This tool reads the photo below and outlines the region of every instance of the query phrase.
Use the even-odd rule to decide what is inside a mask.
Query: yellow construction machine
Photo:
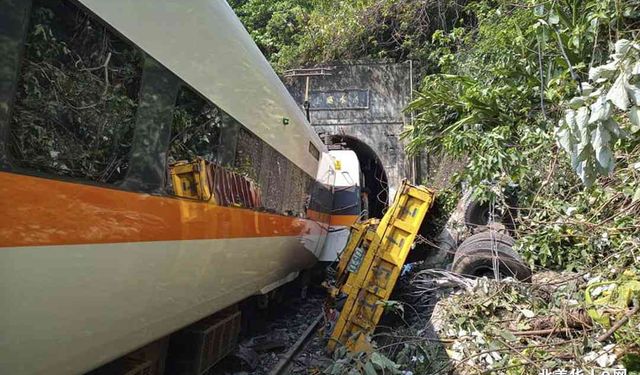
[[[414,186],[404,181],[397,193],[393,203],[381,220],[373,219],[354,224],[347,244],[340,257],[335,279],[332,284],[327,285],[329,295],[325,307],[326,316],[338,314],[328,345],[328,350],[332,351],[338,346],[344,346],[350,351],[355,352],[370,351],[370,346],[368,338],[377,325],[384,310],[384,302],[388,300],[399,276],[426,214],[433,202],[435,193],[431,190],[422,186]],[[336,307],[337,300],[346,296],[346,300],[340,312]]]

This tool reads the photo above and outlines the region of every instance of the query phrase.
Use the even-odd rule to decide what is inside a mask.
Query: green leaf
[[[632,132],[637,132],[640,128],[640,108],[636,106],[632,106],[629,112],[629,117],[632,125],[631,128]]]
[[[627,53],[632,46],[632,42],[628,40],[624,39],[619,39],[615,44],[615,52],[616,54],[623,55]]]
[[[571,131],[565,126],[565,127],[559,129],[557,133],[557,139],[560,145],[567,153],[571,153],[573,149],[573,143],[574,143],[573,139],[571,135]]]
[[[625,84],[628,76],[624,73],[620,74],[609,91],[606,97],[609,100],[621,110],[626,111],[630,104],[629,98],[626,91]]]
[[[376,366],[382,370],[389,370],[395,374],[399,373],[398,369],[398,365],[394,362],[378,352],[372,352],[370,360],[372,364]]]
[[[341,363],[336,363],[332,365],[330,374],[333,375],[341,375],[344,369],[344,365]]]
[[[579,142],[576,146],[577,160],[586,160],[587,156],[591,149],[591,140],[592,136],[590,131],[587,127],[579,128]]]
[[[595,151],[597,152],[604,147],[608,147],[611,138],[608,132],[602,123],[599,123],[595,130],[593,131],[592,136],[591,142],[593,146]]]
[[[576,110],[585,104],[585,99],[582,97],[573,97],[569,102],[569,107],[572,109]]]
[[[555,25],[559,23],[560,19],[558,14],[555,9],[552,9],[549,15],[548,22],[551,25]]]
[[[377,366],[378,368],[383,369],[385,368],[385,360],[384,356],[377,352],[373,352],[370,360],[372,364]]]
[[[607,120],[602,122],[602,123],[612,136],[614,140],[622,137],[623,136],[623,132],[618,125],[616,121],[611,118]]]
[[[600,97],[590,106],[591,110],[591,114],[588,123],[591,124],[598,122],[603,121],[607,119],[611,116],[612,112],[612,108],[610,103],[603,97]]]
[[[371,362],[367,362],[364,366],[364,371],[366,375],[377,375],[377,373],[372,363]]]
[[[591,163],[589,163],[586,161],[580,161],[577,166],[576,171],[579,177],[585,186],[588,187],[592,186],[595,179],[595,171]]]
[[[585,107],[581,107],[576,111],[575,121],[578,128],[579,129],[581,129],[587,126],[590,115],[589,110],[589,108]]]
[[[510,342],[514,342],[518,340],[516,336],[511,332],[507,330],[502,330],[500,331],[499,332],[500,336],[504,338],[506,340]]]
[[[596,82],[604,82],[613,77],[618,68],[616,62],[612,62],[605,65],[600,66],[591,68],[589,72],[589,80]]]
[[[565,111],[565,116],[564,120],[569,127],[570,128],[574,128],[576,125],[576,111],[573,110],[573,109],[569,109]]]
[[[535,314],[533,311],[526,309],[521,309],[522,314],[527,318],[532,318],[536,315]]]
[[[594,88],[592,85],[586,82],[581,82],[580,85],[580,90],[583,96],[587,96],[591,94],[593,92]]]
[[[602,148],[597,154],[597,158],[598,164],[600,168],[600,172],[603,174],[608,174],[612,172],[615,166],[614,160],[612,152],[610,148]]]
[[[596,155],[596,159],[598,163],[602,169],[610,172],[613,168],[613,156],[610,147],[610,143],[611,137],[608,131],[602,123],[599,123],[596,129],[593,131],[591,143],[595,151]]]
[[[639,86],[630,84],[626,86],[626,90],[628,95],[631,99],[632,102],[636,105],[640,104],[640,87]]]

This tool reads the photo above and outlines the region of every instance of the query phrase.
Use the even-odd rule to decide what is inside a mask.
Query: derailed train
[[[224,0],[19,0],[0,1],[0,303],[0,374],[65,374],[86,372],[249,297],[275,289],[317,261],[329,227],[335,171],[334,161],[274,72]],[[201,157],[258,183],[263,203],[255,207],[213,204],[209,201],[177,195],[169,172],[172,162]]]

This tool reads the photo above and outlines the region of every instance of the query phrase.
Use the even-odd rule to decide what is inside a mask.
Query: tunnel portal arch
[[[359,61],[355,62],[337,62],[331,65],[297,69],[285,72],[284,83],[301,110],[306,113],[314,129],[325,141],[342,137],[344,141],[362,153],[377,156],[368,158],[378,161],[383,168],[388,184],[387,202],[393,200],[395,192],[405,178],[415,182],[420,180],[416,160],[408,156],[405,151],[405,142],[400,136],[411,119],[404,110],[410,102],[413,85],[412,62],[398,63],[387,61]]]

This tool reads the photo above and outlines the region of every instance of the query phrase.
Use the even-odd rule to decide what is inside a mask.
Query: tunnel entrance
[[[329,149],[347,149],[355,152],[359,160],[360,166],[364,179],[364,186],[360,188],[366,187],[370,190],[369,199],[369,218],[382,218],[389,201],[388,179],[381,161],[371,147],[359,140],[353,137],[344,135],[326,135],[324,138]]]

